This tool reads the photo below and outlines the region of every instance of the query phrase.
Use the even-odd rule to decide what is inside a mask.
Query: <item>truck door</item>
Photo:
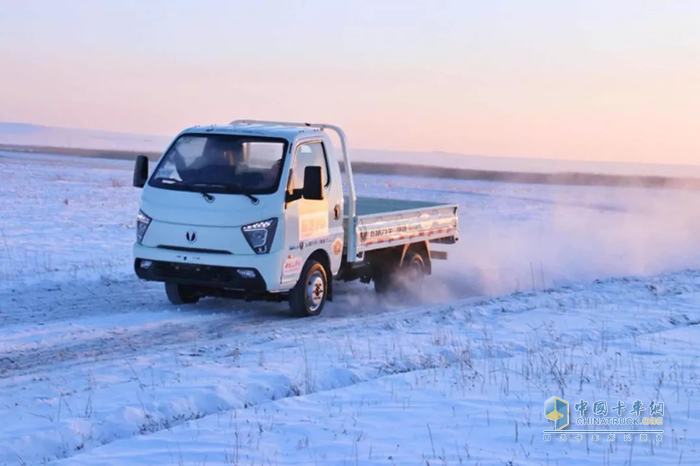
[[[321,166],[325,195],[323,200],[314,200],[300,199],[288,204],[285,211],[285,243],[290,249],[285,257],[282,280],[283,284],[296,283],[304,263],[313,252],[319,249],[326,251],[331,262],[331,274],[336,273],[340,265],[343,245],[343,209],[342,182],[338,176],[331,176],[327,151],[322,140],[299,143],[295,152],[287,188],[288,192],[303,187],[305,166]]]

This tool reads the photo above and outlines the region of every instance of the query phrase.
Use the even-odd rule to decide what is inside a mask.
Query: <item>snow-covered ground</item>
[[[139,282],[132,276],[130,252],[139,192],[130,187],[130,163],[94,159],[0,156],[0,420],[0,464],[164,464],[185,465],[382,464],[479,465],[700,464],[700,367],[696,341],[700,335],[700,194],[690,192],[629,189],[519,185],[482,182],[358,176],[360,194],[457,202],[461,205],[461,240],[446,263],[437,263],[423,302],[407,303],[391,298],[379,300],[368,285],[342,285],[337,298],[318,319],[291,319],[281,304],[249,304],[210,299],[193,306],[169,306],[160,285]],[[569,401],[573,429],[576,402],[606,400],[611,407],[620,399],[630,411],[635,400],[665,403],[662,441],[620,435],[610,443],[606,435],[544,439],[553,423],[544,417],[543,402],[554,395]]]

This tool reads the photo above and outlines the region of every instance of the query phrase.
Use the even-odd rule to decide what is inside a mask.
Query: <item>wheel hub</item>
[[[323,280],[319,273],[314,273],[310,278],[308,284],[306,292],[307,301],[309,305],[309,309],[312,311],[316,311],[319,308],[323,301],[325,290]]]
[[[411,281],[415,283],[416,283],[420,282],[423,276],[423,271],[422,267],[419,263],[415,262],[414,261],[409,268],[408,274]]]

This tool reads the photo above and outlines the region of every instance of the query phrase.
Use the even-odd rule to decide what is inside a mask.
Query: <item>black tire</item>
[[[314,260],[308,260],[301,272],[299,280],[290,293],[289,298],[290,309],[295,316],[302,317],[316,316],[321,313],[327,299],[328,291],[328,286],[326,270],[320,263]]]
[[[166,283],[165,286],[166,294],[170,302],[175,305],[192,304],[199,302],[200,296],[192,288],[182,285],[170,283]]]
[[[421,293],[426,272],[426,267],[425,262],[421,254],[411,251],[406,254],[397,278],[399,288],[403,291],[407,292],[414,296],[419,296]]]
[[[408,292],[412,295],[419,295],[423,284],[423,280],[426,270],[425,262],[420,254],[409,250],[406,254],[400,268],[386,264],[376,266],[373,278],[375,291],[380,294],[392,292]]]

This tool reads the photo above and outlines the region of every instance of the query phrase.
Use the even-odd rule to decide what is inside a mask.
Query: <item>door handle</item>
[[[336,204],[334,208],[334,220],[338,220],[340,216],[340,205],[338,204]]]

